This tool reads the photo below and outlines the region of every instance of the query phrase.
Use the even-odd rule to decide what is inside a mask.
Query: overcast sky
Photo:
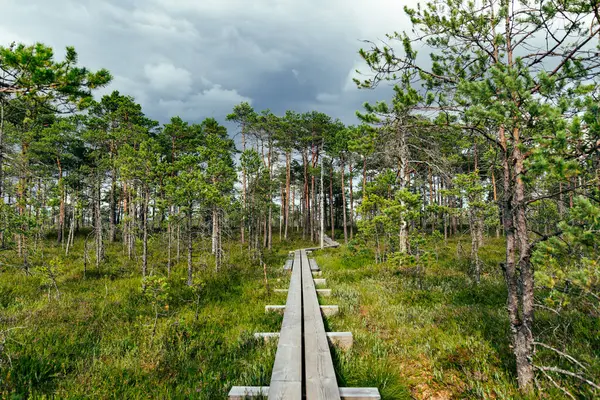
[[[356,123],[354,113],[366,101],[383,100],[389,97],[389,88],[382,88],[375,91],[357,90],[351,79],[361,64],[357,52],[362,45],[361,39],[382,39],[385,33],[407,29],[407,19],[402,10],[407,1],[381,0],[51,0],[0,0],[3,18],[0,27],[0,42],[6,46],[13,41],[31,43],[38,41],[54,47],[62,57],[64,46],[74,45],[80,56],[80,63],[92,69],[108,68],[114,76],[114,82],[103,93],[115,90],[134,96],[149,116],[162,122],[177,114],[189,121],[198,121],[208,116],[224,121],[224,116],[240,101],[250,101],[257,111],[268,108],[279,115],[288,109],[299,111],[320,110],[347,123]]]

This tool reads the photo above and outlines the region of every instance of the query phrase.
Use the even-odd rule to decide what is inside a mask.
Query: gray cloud
[[[338,0],[318,1],[266,0],[250,2],[246,0],[113,0],[107,1],[77,0],[0,0],[0,6],[5,16],[0,32],[0,43],[41,41],[54,47],[60,57],[65,46],[72,45],[79,51],[81,63],[93,69],[106,67],[115,75],[114,82],[103,93],[115,90],[132,95],[141,103],[149,116],[163,122],[176,115],[194,122],[211,115],[221,121],[233,106],[241,101],[249,101],[259,110],[268,108],[277,113],[292,109],[300,112],[316,109],[349,123],[355,123],[354,113],[364,102],[386,99],[391,91],[384,87],[375,91],[357,90],[351,80],[355,69],[361,66],[357,52],[361,45],[359,39],[379,39],[389,32],[407,27],[402,7],[406,2],[380,0]]]

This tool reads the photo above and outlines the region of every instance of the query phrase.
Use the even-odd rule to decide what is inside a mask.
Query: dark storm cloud
[[[268,108],[277,113],[282,113],[287,109],[302,111],[317,109],[350,123],[354,123],[354,113],[364,102],[388,98],[389,90],[359,92],[351,81],[354,69],[360,66],[357,51],[363,38],[376,39],[393,30],[401,30],[406,20],[401,10],[404,2],[380,0],[365,2],[361,0],[298,1],[288,0],[218,0],[208,1],[186,0],[127,0],[97,1],[55,0],[0,0],[0,7],[6,17],[0,29],[0,43],[7,45],[13,41],[30,43],[40,41],[53,46],[61,56],[65,46],[72,45],[78,50],[82,64],[94,69],[105,67],[113,73],[115,80],[103,93],[114,90],[133,95],[143,106],[148,115],[163,122],[176,114],[194,122],[210,115],[222,121],[234,105],[242,101],[249,101],[259,110]]]

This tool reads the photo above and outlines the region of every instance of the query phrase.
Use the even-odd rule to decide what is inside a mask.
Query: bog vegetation
[[[359,52],[368,67],[356,84],[370,89],[385,81],[394,84],[393,97],[357,111],[358,123],[350,126],[319,111],[277,114],[241,102],[226,118],[239,128],[229,134],[221,122],[211,118],[192,124],[176,116],[163,125],[147,116],[133,97],[115,91],[98,99],[94,92],[112,81],[108,70],[91,71],[79,65],[75,49],[69,47],[61,60],[45,44],[0,46],[0,393],[6,398],[55,397],[132,398],[224,398],[232,384],[268,385],[275,347],[252,340],[252,332],[279,331],[280,317],[263,314],[264,300],[281,296],[271,290],[287,278],[280,269],[288,250],[312,245],[320,235],[321,219],[328,234],[344,244],[341,249],[318,253],[317,260],[330,277],[342,314],[327,320],[332,330],[354,330],[357,344],[351,351],[334,353],[339,383],[349,386],[378,386],[383,398],[592,398],[600,395],[600,135],[599,64],[600,4],[596,1],[533,2],[497,0],[481,3],[447,0],[405,9],[413,25],[410,33],[391,33],[386,42],[368,42]],[[231,137],[240,133],[240,149]]]

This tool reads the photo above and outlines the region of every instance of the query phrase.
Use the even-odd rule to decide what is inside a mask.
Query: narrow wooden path
[[[266,340],[279,339],[270,385],[266,387],[233,386],[229,393],[229,400],[238,400],[261,397],[271,400],[369,400],[380,399],[378,388],[340,388],[337,383],[329,342],[347,348],[352,345],[352,334],[348,332],[326,332],[323,317],[336,314],[339,310],[337,305],[324,306],[319,304],[318,294],[331,295],[330,289],[316,289],[316,284],[326,284],[325,279],[316,279],[312,276],[320,273],[320,269],[314,259],[309,259],[308,254],[312,249],[295,250],[283,268],[292,272],[285,306],[265,306],[266,311],[283,310],[284,316],[280,333],[256,333],[255,337],[261,337]],[[340,245],[326,237],[326,247],[336,247]]]

